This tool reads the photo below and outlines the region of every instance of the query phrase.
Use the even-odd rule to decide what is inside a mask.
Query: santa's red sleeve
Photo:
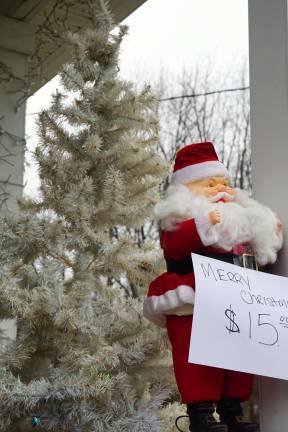
[[[166,314],[187,315],[191,314],[193,310],[195,281],[193,272],[183,275],[165,272],[161,275],[152,281],[149,287],[147,297],[144,303],[144,316],[161,327],[166,327]],[[176,225],[174,231],[169,231],[163,230],[161,233],[160,242],[166,259],[180,260],[205,247],[202,242],[197,230],[195,219],[190,219]]]
[[[203,244],[199,235],[196,225],[195,219],[190,219],[179,223],[176,225],[173,231],[169,231],[163,230],[160,237],[160,243],[164,253],[165,258],[181,259],[189,255],[193,252],[203,248]]]

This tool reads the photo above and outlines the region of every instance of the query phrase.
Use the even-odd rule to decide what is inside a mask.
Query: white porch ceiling
[[[29,93],[31,94],[56,75],[63,63],[69,61],[69,51],[61,39],[61,35],[68,29],[73,31],[80,30],[88,25],[87,6],[87,0],[66,0],[62,1],[56,0],[1,0],[0,5],[0,15],[18,22],[21,21],[34,26],[36,30],[35,52],[31,57],[28,70],[28,79],[30,83],[30,89]],[[110,0],[110,8],[114,16],[115,22],[120,22],[147,0]]]

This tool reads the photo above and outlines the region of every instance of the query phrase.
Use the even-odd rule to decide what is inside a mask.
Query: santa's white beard
[[[169,186],[166,194],[166,198],[156,205],[155,210],[155,216],[161,223],[161,228],[167,230],[174,230],[177,223],[192,218],[206,220],[206,224],[201,223],[201,227],[198,231],[202,241],[205,246],[214,246],[229,251],[237,245],[249,242],[252,247],[260,265],[276,262],[277,252],[281,248],[283,241],[282,233],[277,233],[277,216],[268,208],[250,198],[246,192],[236,189],[236,194],[233,201],[229,202],[211,202],[208,198],[192,194],[187,187],[183,185]],[[212,226],[209,222],[209,213],[216,209],[220,211],[221,223]]]

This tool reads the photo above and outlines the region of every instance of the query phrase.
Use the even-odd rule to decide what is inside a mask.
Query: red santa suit
[[[188,357],[192,323],[195,292],[195,281],[191,258],[192,252],[210,256],[232,263],[241,256],[248,244],[252,247],[261,265],[275,261],[277,252],[282,244],[282,239],[277,230],[277,218],[273,212],[239,191],[234,203],[211,203],[202,197],[196,197],[182,184],[183,180],[187,182],[187,173],[193,181],[201,176],[199,169],[205,169],[205,161],[208,160],[208,172],[205,176],[229,176],[220,164],[212,143],[201,143],[201,154],[195,162],[195,150],[198,157],[200,144],[192,144],[179,151],[177,155],[179,160],[183,155],[187,165],[177,170],[177,163],[174,167],[174,184],[168,190],[168,197],[156,206],[155,213],[162,226],[160,242],[167,265],[168,271],[153,280],[149,287],[148,294],[144,304],[144,316],[160,327],[166,327],[171,344],[175,376],[182,402],[187,404],[204,401],[218,401],[223,398],[238,398],[242,401],[249,399],[252,389],[253,377],[249,374],[217,368],[188,363]],[[215,208],[221,212],[221,224],[213,226],[209,223],[208,214]]]
[[[195,285],[194,272],[183,274],[172,273],[166,272],[154,280],[149,287],[148,300],[145,305],[145,314],[160,325],[166,325],[172,348],[174,371],[179,391],[181,395],[182,403],[189,403],[201,401],[217,401],[224,397],[236,397],[246,401],[251,396],[253,376],[248,374],[188,363],[189,346],[191,334],[192,317],[191,313],[194,302],[194,295]],[[231,256],[231,253],[212,247],[205,247],[200,238],[195,223],[195,219],[190,219],[178,224],[176,231],[161,231],[161,245],[164,252],[164,256],[168,261],[172,259],[177,261],[181,261],[193,252],[207,255],[213,253],[216,259],[218,253],[222,258],[224,253]]]

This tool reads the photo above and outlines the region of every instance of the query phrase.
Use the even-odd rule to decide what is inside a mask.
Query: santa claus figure
[[[167,265],[167,271],[155,279],[150,285],[147,298],[144,305],[144,315],[158,326],[167,328],[169,339],[171,343],[175,376],[182,402],[187,405],[187,412],[190,422],[190,430],[194,432],[254,432],[258,430],[257,424],[244,420],[241,406],[241,402],[249,399],[252,391],[253,376],[246,373],[188,363],[188,355],[191,332],[195,291],[195,283],[191,253],[193,252],[238,265],[244,265],[254,269],[276,261],[278,251],[282,245],[282,226],[277,217],[270,209],[250,198],[246,192],[230,187],[229,176],[225,166],[219,161],[212,142],[189,144],[178,151],[171,180],[165,199],[156,205],[155,214],[161,226],[160,242]],[[214,416],[215,405],[221,421],[216,421]]]

